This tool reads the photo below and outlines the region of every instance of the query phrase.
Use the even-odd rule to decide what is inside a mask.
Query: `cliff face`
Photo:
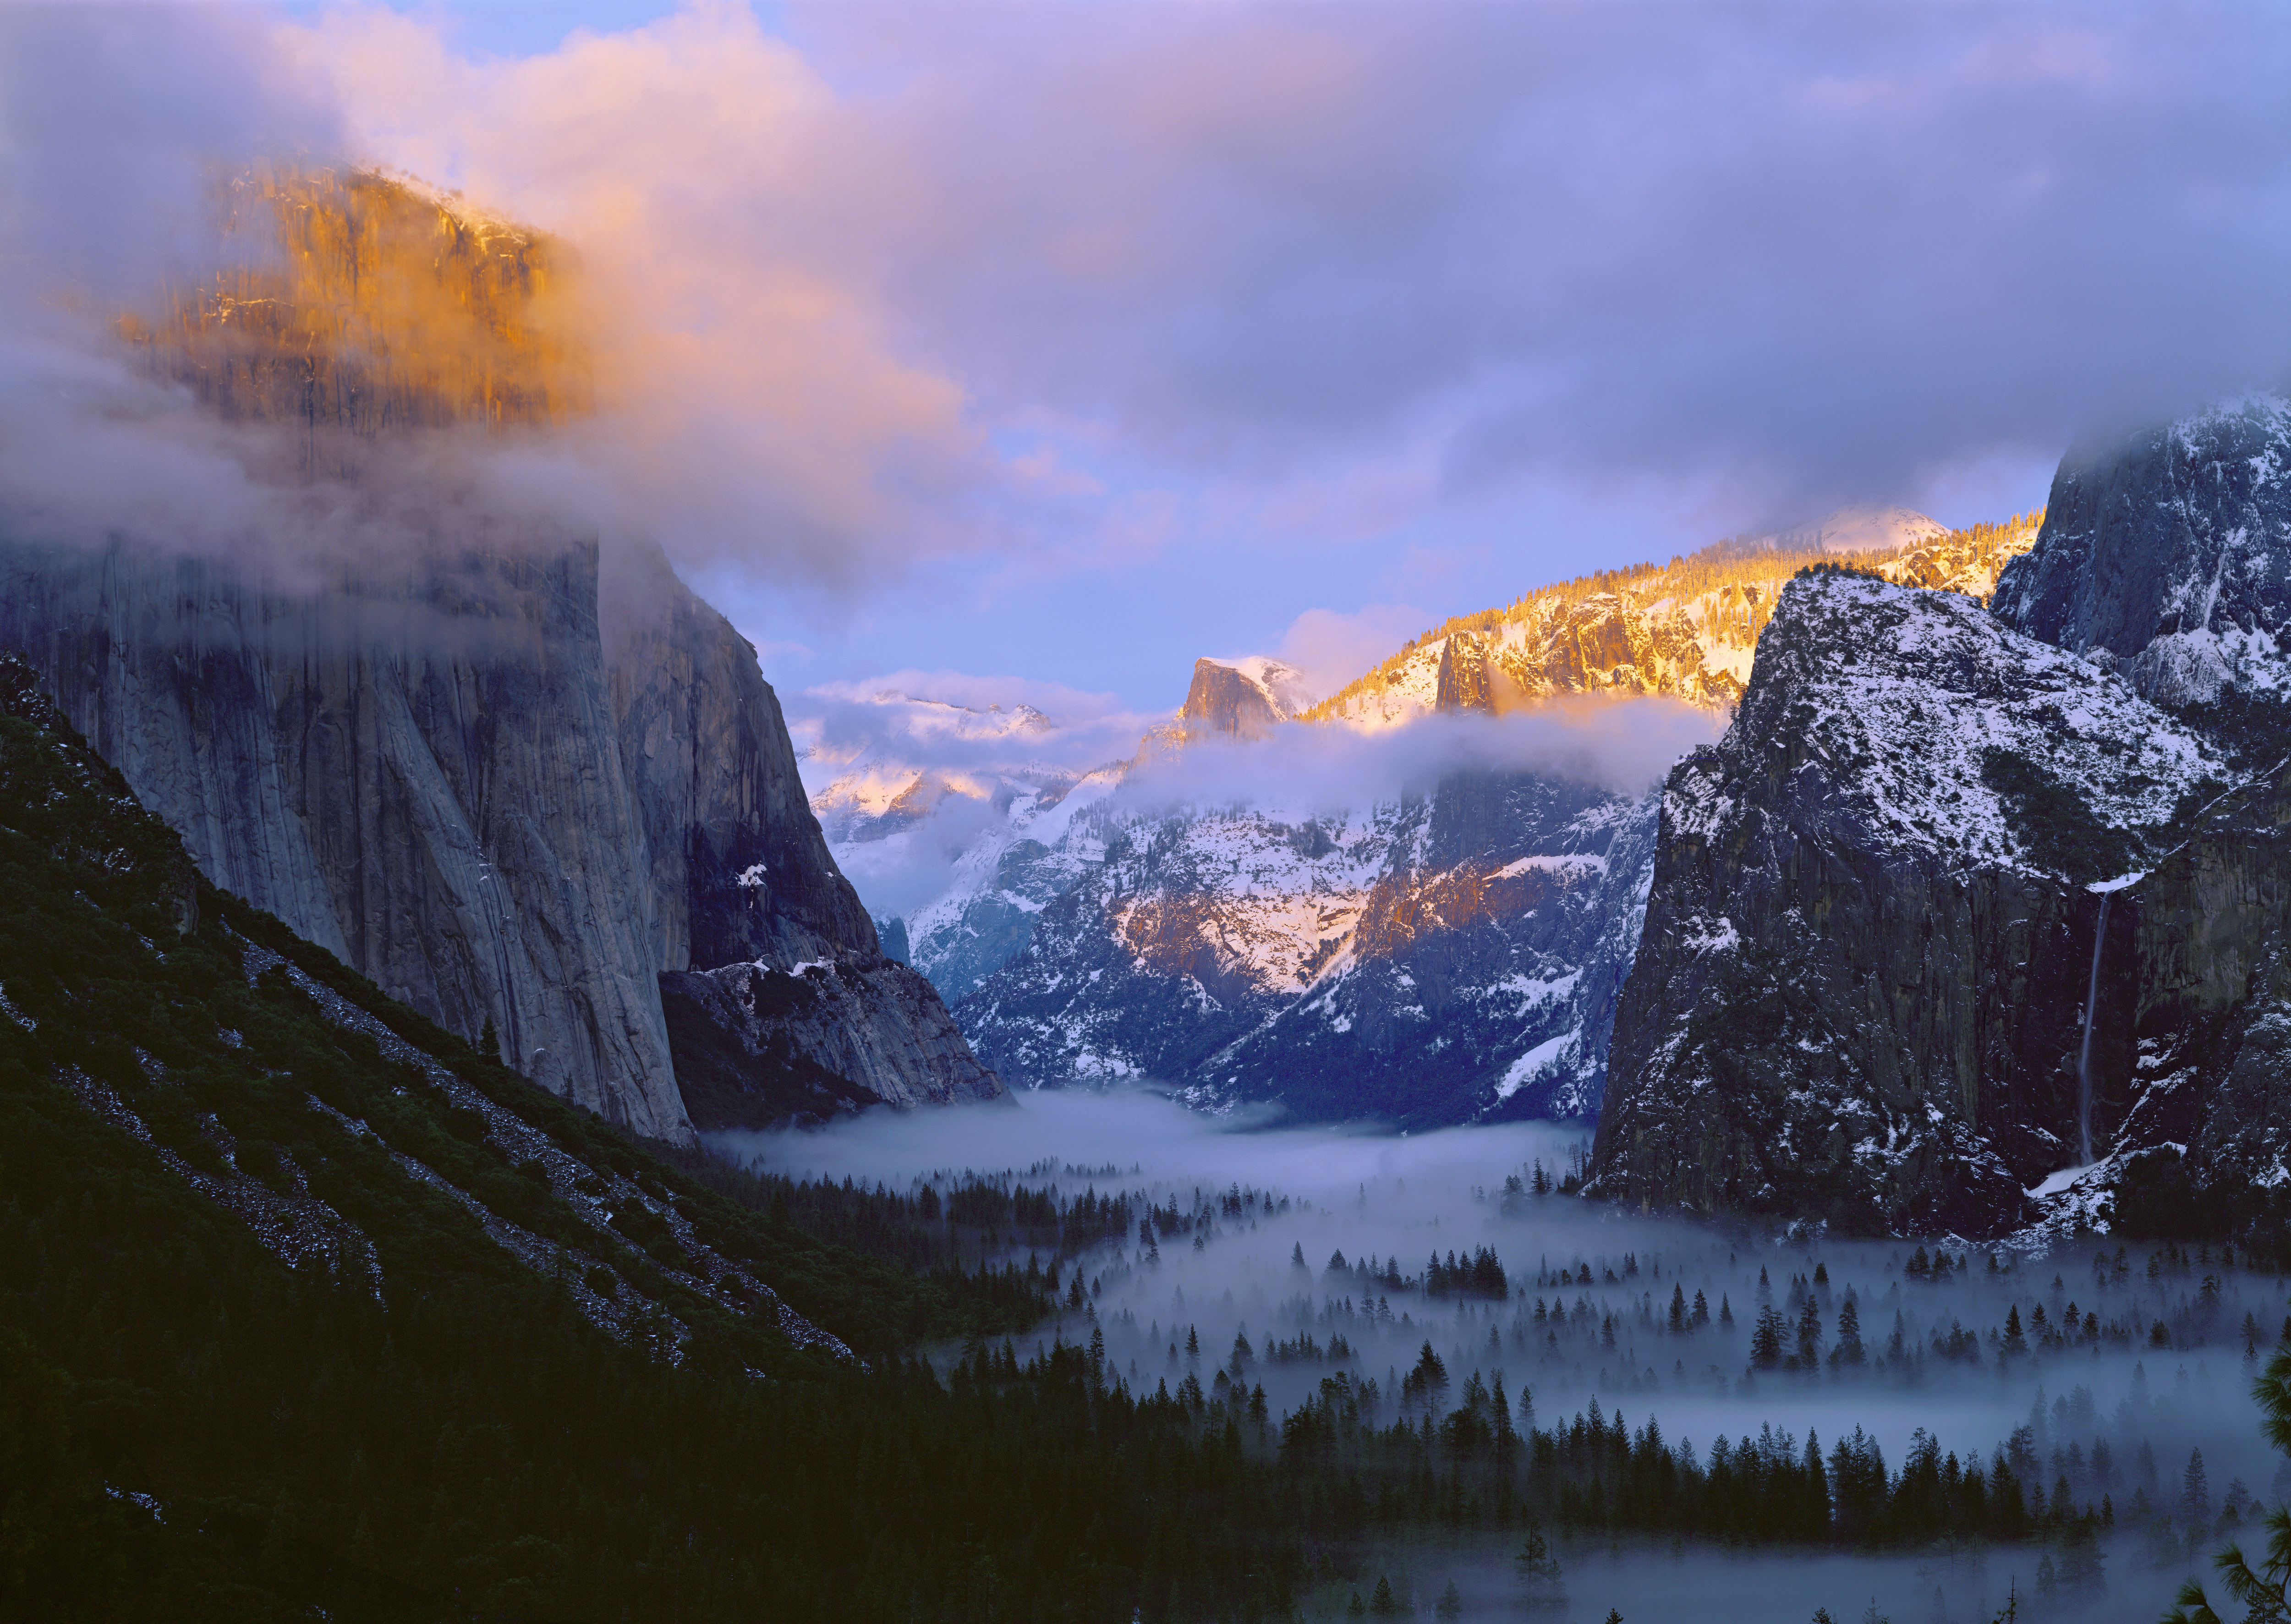
[[[1299,674],[1278,662],[1259,659],[1249,663],[1247,667],[1199,659],[1178,720],[1182,730],[1243,739],[1262,737],[1299,708],[1292,701]]]
[[[2037,546],[2000,575],[1994,607],[2002,620],[2032,637],[2122,665],[2138,692],[2166,706],[2212,700],[2224,689],[2281,691],[2291,681],[2291,401],[2262,397],[2072,452],[2061,465]]]
[[[2291,1178],[2291,775],[2279,766],[2209,807],[2194,833],[2119,898],[2120,921],[2112,916],[2094,1041],[2096,1069],[2110,1089],[2130,1101],[2116,1148],[2129,1151],[2184,1146],[2202,1179],[2255,1188],[2277,1187]]]
[[[147,364],[227,420],[340,430],[341,437],[301,443],[314,471],[332,466],[360,440],[408,430],[465,425],[540,427],[587,409],[592,391],[588,363],[578,340],[572,254],[561,242],[398,180],[358,170],[267,167],[222,181],[215,199],[221,239],[242,261],[168,296],[162,310],[122,320],[121,334],[138,346]]]
[[[1000,1093],[956,1041],[928,984],[883,958],[873,929],[808,809],[779,705],[746,642],[679,582],[655,547],[568,540],[559,526],[482,511],[480,462],[494,430],[539,436],[590,406],[589,365],[564,245],[410,184],[360,172],[277,170],[237,177],[220,189],[221,226],[244,260],[118,326],[149,370],[186,389],[271,509],[235,563],[117,542],[29,546],[0,533],[0,645],[24,648],[68,714],[217,884],[253,900],[442,1025],[474,1041],[490,1029],[501,1054],[537,1082],[647,1134],[685,1140],[712,1120],[687,1113],[658,977],[729,963],[848,968],[855,990],[789,1037],[805,1067],[856,1066],[840,1085],[851,1101]],[[372,523],[357,552],[319,532]],[[706,1048],[719,1084],[723,1043]]]
[[[1996,1233],[2035,1210],[2022,1189],[2062,1166],[2101,1160],[2088,1187],[2112,1186],[2134,1214],[2161,1189],[2211,1188],[2217,1215],[2291,1178],[2290,732],[2280,703],[2291,679],[2291,406],[2263,397],[2077,450],[2062,462],[2037,543],[1998,574],[1991,620],[1946,599],[1834,578],[1797,582],[1786,592],[1732,730],[1672,775],[1642,951],[1619,1010],[1610,1105],[1594,1152],[1597,1187],[1636,1202],[1830,1216],[1864,1227]],[[1904,578],[1963,568],[1940,557]]]
[[[816,1121],[878,1103],[906,1107],[1009,1098],[996,1076],[980,1065],[934,988],[908,967],[885,960],[845,959],[783,969],[742,962],[707,971],[668,972],[661,977],[663,999],[685,1102],[695,1123],[705,1129],[767,1127],[791,1121]]]
[[[784,965],[852,953],[865,959],[880,956],[873,925],[851,885],[837,869],[807,800],[777,698],[760,674],[753,650],[720,615],[682,586],[656,548],[618,548],[605,560],[600,632],[621,759],[648,852],[655,908],[651,920],[654,956],[662,969],[678,971],[760,960]]]
[[[2087,1125],[2079,1082],[2083,1009],[2104,892],[2089,889],[2169,846],[2182,798],[2225,767],[2220,752],[2093,664],[2006,630],[1967,599],[1834,575],[1793,581],[1763,642],[1744,703],[1724,740],[1675,768],[1664,792],[1656,868],[1639,953],[1617,1013],[1609,1096],[1593,1154],[1596,1187],[1633,1202],[1826,1217],[1856,1227],[1993,1233],[2023,1216],[2022,1187],[2080,1158]],[[2103,1024],[2087,1131],[2108,1145],[2131,1109],[2129,1065]],[[2133,923],[2117,910],[2110,936]]]
[[[262,906],[447,1028],[475,1039],[490,1022],[504,1055],[544,1086],[649,1134],[688,1137],[652,979],[651,901],[639,812],[621,766],[596,617],[595,551],[469,553],[414,572],[339,578],[309,597],[269,594],[224,565],[112,549],[0,553],[0,642],[28,651],[66,713],[152,809],[178,830],[209,879]]]
[[[466,553],[395,572],[342,573],[315,595],[264,591],[226,565],[128,552],[0,548],[0,644],[26,649],[68,716],[156,812],[181,832],[192,857],[216,884],[250,898],[447,1028],[476,1040],[489,1023],[504,1056],[538,1082],[643,1132],[673,1139],[692,1136],[656,977],[732,961],[848,960],[878,979],[920,977],[883,962],[872,929],[806,808],[777,705],[745,644],[650,554],[616,563],[610,638],[599,624],[598,550],[586,545]],[[868,1025],[860,1049],[911,1049],[930,1075],[936,1028],[906,988],[843,1012]],[[947,1089],[1000,1090],[956,1064]]]

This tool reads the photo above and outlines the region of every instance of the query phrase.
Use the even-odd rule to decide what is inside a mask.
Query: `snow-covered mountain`
[[[2226,767],[2220,751],[2086,661],[2011,631],[1965,598],[1843,575],[1802,577],[1786,590],[1743,706],[1724,741],[1675,768],[1662,798],[1659,857],[1639,953],[1613,1034],[1619,1088],[1601,1120],[1596,1163],[1608,1186],[1631,1201],[1819,1216],[1859,1228],[1941,1227],[1982,1234],[2018,1217],[2022,1188],[2080,1156],[2079,1022],[2102,884],[2154,860],[2182,799]],[[2110,1138],[2127,1103],[2113,1086],[2094,1103],[2096,1133]]]
[[[1021,1088],[1140,1078],[1175,1086],[1204,1107],[1274,1101],[1299,1114],[1432,1122],[1497,1113],[1588,1117],[1602,1096],[1615,1001],[1630,966],[1651,875],[1655,816],[1647,791],[1671,757],[1621,771],[1588,764],[1596,744],[1660,714],[1685,744],[1711,737],[1740,696],[1782,584],[1844,535],[1879,540],[1890,550],[1855,561],[1930,583],[1986,592],[1997,564],[2033,540],[2034,520],[1958,533],[1896,512],[1889,530],[1824,520],[1793,551],[1771,536],[1547,588],[1427,632],[1327,701],[1315,703],[1296,670],[1267,656],[1198,660],[1179,714],[1150,729],[1129,760],[1089,769],[1027,765],[1009,742],[1058,755],[1058,728],[996,712],[878,695],[913,725],[900,748],[850,757],[813,800],[844,867],[873,901],[928,848],[945,855],[940,888],[903,908],[911,961],[939,986],[987,1063]],[[924,766],[931,741],[983,741],[993,771]],[[1391,770],[1336,773],[1303,784],[1330,757],[1383,752]],[[1523,753],[1517,737],[1565,715],[1572,728]]]
[[[990,1064],[1020,1087],[1146,1080],[1171,1085],[1203,1108],[1269,1101],[1311,1120],[1375,1117],[1422,1125],[1489,1115],[1582,1116],[1598,1103],[1613,998],[1629,962],[1651,864],[1652,805],[1609,788],[1545,775],[1466,768],[1445,776],[1429,793],[1382,798],[1356,809],[1319,813],[1274,804],[1142,816],[1117,799],[1077,820],[1076,830],[1102,857],[1038,917],[1028,948],[957,1006],[957,1018]]]
[[[2209,702],[2224,691],[2281,693],[2291,689],[2291,400],[2261,395],[2215,407],[2168,425],[2070,452],[2057,474],[2046,534],[2033,551],[1999,582],[1997,607],[2000,617],[2029,634],[2120,667],[2138,691],[2166,705]]]
[[[1047,784],[1062,776],[1055,767],[1024,762],[981,772],[964,765],[919,764],[904,754],[888,755],[871,741],[845,754],[827,753],[816,743],[807,752],[807,761],[823,760],[835,768],[833,778],[810,796],[811,807],[833,847],[856,847],[884,840],[926,819],[950,796],[991,800],[1014,775]],[[1049,719],[1032,705],[973,707],[888,690],[873,695],[870,703],[896,718],[892,725],[904,745],[924,749],[950,742],[1024,741],[1057,731]]]
[[[2036,546],[2001,571],[1990,615],[1959,599],[1832,573],[1787,588],[1727,737],[1678,766],[1666,787],[1644,935],[1613,1033],[1615,1076],[1594,1154],[1595,1186],[1641,1204],[1755,1209],[1866,1228],[1997,1234],[2068,1202],[2058,1222],[2096,1220],[2142,1232],[2279,1234],[2291,1170],[2291,707],[2284,699],[2291,569],[2291,405],[2268,397],[2074,451],[2062,464]]]
[[[879,916],[879,929],[951,1000],[967,992],[1025,945],[1036,912],[1077,879],[1089,848],[1069,850],[1065,837],[1074,813],[1101,799],[1122,778],[1124,762],[1089,766],[1089,755],[1135,739],[1136,722],[1126,718],[1064,725],[1029,703],[966,704],[884,688],[856,698],[841,695],[834,728],[812,717],[798,723],[813,809],[846,871]]]

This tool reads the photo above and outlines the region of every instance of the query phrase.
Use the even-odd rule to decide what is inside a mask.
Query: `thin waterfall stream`
[[[2078,1064],[2078,1120],[2080,1163],[2088,1166],[2094,1161],[2092,1133],[2093,1081],[2092,1073],[2092,1044],[2099,982],[2108,917],[2113,891],[2102,891],[2101,896],[2084,1017]]]

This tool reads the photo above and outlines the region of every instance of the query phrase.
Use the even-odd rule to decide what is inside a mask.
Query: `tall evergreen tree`
[[[2229,1595],[2246,1607],[2246,1624],[2283,1624],[2291,1620],[2291,1507],[2278,1504],[2265,1515],[2268,1542],[2262,1563],[2255,1570],[2239,1545],[2231,1542],[2216,1554],[2215,1561]],[[2261,1408],[2263,1434],[2278,1450],[2291,1457],[2291,1336],[2286,1336],[2253,1386]],[[2220,1614],[2214,1610],[2202,1586],[2191,1580],[2178,1593],[2178,1605],[2166,1616],[2166,1624],[2224,1624]]]
[[[1779,1368],[1782,1359],[1786,1326],[1781,1312],[1769,1305],[1760,1309],[1752,1336],[1751,1349],[1752,1363],[1755,1368],[1768,1370]]]
[[[1818,1366],[1820,1360],[1820,1344],[1822,1333],[1820,1313],[1816,1298],[1809,1292],[1803,1304],[1797,1326],[1797,1363],[1801,1368],[1811,1370]]]

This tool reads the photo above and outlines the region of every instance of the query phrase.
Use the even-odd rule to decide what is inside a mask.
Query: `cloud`
[[[806,776],[815,789],[856,763],[880,763],[919,770],[936,769],[985,781],[1002,772],[1046,768],[1080,773],[1133,753],[1144,730],[1162,719],[1129,711],[1115,696],[1017,676],[903,670],[861,679],[819,684],[785,701],[792,733],[807,750]],[[1039,723],[1019,725],[1021,706],[1041,713]]]
[[[104,318],[126,302],[148,299],[162,279],[196,277],[214,269],[219,257],[212,197],[218,178],[255,157],[335,150],[343,131],[331,101],[302,80],[274,40],[264,14],[245,7],[28,5],[0,8],[0,277],[11,292],[11,326],[23,326],[34,308],[60,304]]]
[[[1300,614],[1285,631],[1275,652],[1305,675],[1306,687],[1318,698],[1326,698],[1389,655],[1438,617],[1413,606],[1378,604],[1348,614],[1314,607]]]
[[[567,237],[577,246],[594,321],[601,415],[573,436],[578,458],[607,477],[598,502],[617,522],[655,533],[687,568],[731,558],[783,579],[841,588],[897,571],[909,559],[966,545],[966,503],[1001,478],[950,377],[900,362],[883,342],[881,313],[817,261],[806,211],[818,127],[833,99],[802,57],[739,5],[708,4],[623,34],[574,33],[559,50],[528,58],[474,60],[454,53],[432,22],[379,7],[341,7],[281,37],[340,100],[358,156],[401,168]]]
[[[906,671],[864,682],[816,686],[789,701],[790,729],[804,752],[803,774],[842,869],[876,914],[914,917],[1018,837],[1056,841],[1081,807],[1096,829],[1186,811],[1245,807],[1294,819],[1361,811],[1434,789],[1446,775],[1469,769],[1535,773],[1635,796],[1645,792],[1685,752],[1717,738],[1721,719],[1671,700],[1650,698],[1547,705],[1500,717],[1435,715],[1387,732],[1364,732],[1339,723],[1294,725],[1248,744],[1202,738],[1177,751],[1138,747],[1146,728],[1169,720],[1124,710],[1110,698],[1014,679]],[[923,775],[936,783],[936,796],[892,825],[874,822]],[[1023,805],[1014,825],[1012,800],[1047,788],[1064,798],[1047,831]],[[1056,727],[1012,726],[1016,707],[1023,703],[1049,712]],[[1111,764],[1127,769],[1068,794],[1075,776]]]
[[[1724,719],[1674,700],[1638,697],[1541,706],[1501,716],[1435,713],[1403,727],[1371,732],[1337,723],[1283,727],[1263,740],[1237,744],[1210,738],[1145,759],[1121,788],[1121,802],[1137,810],[1245,806],[1304,816],[1362,808],[1432,791],[1444,776],[1465,769],[1533,773],[1633,795],[1645,793],[1687,751],[1718,739]]]
[[[351,5],[297,23],[242,10],[18,8],[0,66],[10,253],[98,305],[203,260],[202,177],[257,152],[346,153],[414,173],[570,238],[596,299],[603,415],[532,467],[536,486],[607,527],[656,532],[687,571],[728,567],[840,601],[884,589],[923,561],[984,557],[991,590],[1055,572],[1135,569],[1205,543],[1297,558],[1379,537],[1451,551],[1547,505],[1554,486],[1749,530],[1851,500],[1923,502],[2056,454],[2080,427],[2285,376],[2291,365],[2291,130],[2279,116],[2291,21],[2244,10],[1482,6],[1200,7],[799,6],[772,17],[720,0],[525,58],[462,52],[438,16]]]
[[[850,281],[872,290],[903,348],[961,377],[980,412],[1049,409],[1190,480],[1267,492],[1432,460],[1443,472],[1430,503],[1515,480],[1721,482],[1739,527],[1854,500],[1910,499],[2002,446],[2051,457],[2094,411],[2156,412],[2291,365],[2291,318],[2275,294],[2291,264],[2291,130],[2278,116],[2291,26],[2239,8],[2025,10],[1426,5],[1307,8],[823,8],[794,13],[825,75],[870,87],[839,108],[821,237]]]

